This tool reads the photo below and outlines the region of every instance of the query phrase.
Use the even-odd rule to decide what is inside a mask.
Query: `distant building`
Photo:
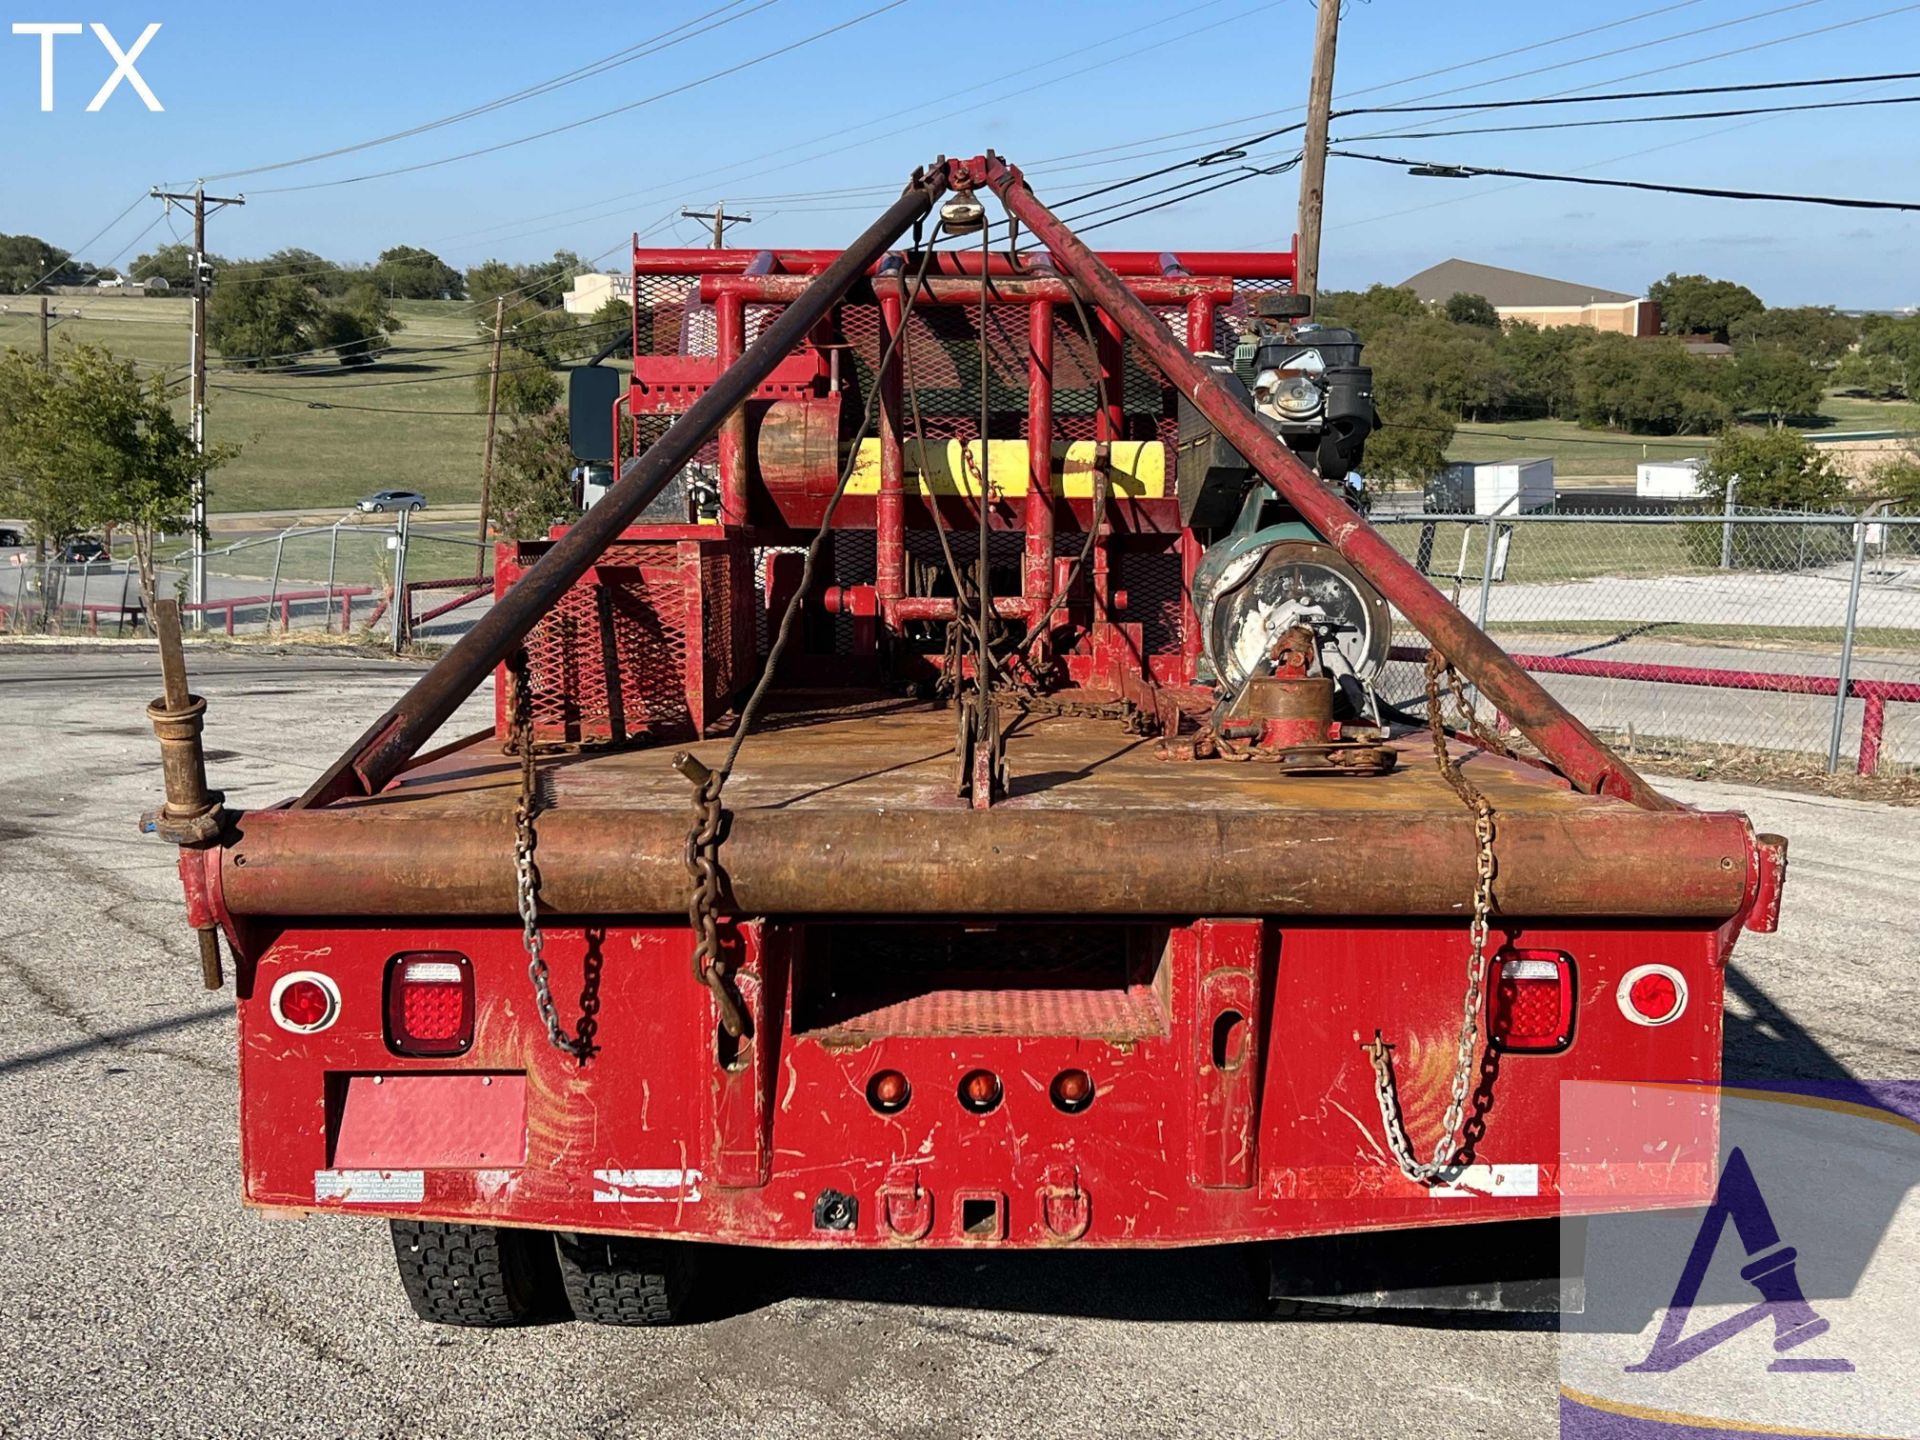
[[[1503,321],[1520,320],[1544,327],[1584,325],[1603,331],[1639,337],[1659,334],[1659,307],[1643,297],[1453,258],[1431,267],[1400,283],[1426,303],[1443,303],[1457,293],[1478,294],[1489,300]]]
[[[633,282],[631,274],[611,274],[596,272],[587,272],[574,277],[571,287],[563,296],[564,310],[570,314],[592,314],[611,299],[617,299],[630,304],[633,296]]]

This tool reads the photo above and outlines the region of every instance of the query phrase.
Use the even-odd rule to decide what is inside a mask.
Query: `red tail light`
[[[471,1045],[474,1027],[474,988],[470,961],[454,952],[429,952],[397,956],[390,964],[387,981],[387,1027],[390,1046],[398,1053],[423,1056],[448,1056],[462,1053]]]
[[[1508,949],[1496,956],[1490,1003],[1489,1027],[1492,1040],[1504,1050],[1537,1052],[1562,1050],[1571,1040],[1573,1012],[1573,967],[1571,957],[1558,951]]]

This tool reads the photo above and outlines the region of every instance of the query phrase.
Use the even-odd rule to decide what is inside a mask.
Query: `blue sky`
[[[58,41],[55,112],[40,113],[38,40],[0,31],[0,141],[8,158],[0,227],[79,247],[151,185],[273,164],[425,123],[551,79],[717,10],[711,32],[489,114],[327,161],[215,182],[250,199],[213,221],[212,249],[237,257],[297,244],[340,259],[369,259],[391,243],[424,244],[455,262],[536,258],[564,245],[616,268],[629,233],[652,228],[660,244],[696,243],[699,229],[673,212],[721,199],[756,216],[738,242],[831,246],[861,228],[916,161],[993,147],[1025,166],[1041,198],[1057,200],[1294,120],[1305,94],[1314,16],[1309,0],[909,0],[830,36],[708,84],[689,83],[886,4],[884,0],[676,0],[572,9],[497,0],[309,6],[97,0],[68,14],[53,0],[3,0],[5,20],[99,19],[126,46],[154,19],[163,25],[137,66],[166,109],[152,115],[125,84],[97,114],[83,109],[113,65],[91,34]],[[1396,280],[1450,255],[1636,292],[1669,269],[1727,275],[1772,302],[1884,307],[1920,303],[1920,216],[1666,196],[1539,183],[1415,178],[1396,168],[1335,159],[1328,180],[1324,283],[1333,288]],[[1468,100],[1920,70],[1920,5],[1887,0],[1618,0],[1614,3],[1352,2],[1342,22],[1336,105]],[[1419,159],[1750,189],[1920,200],[1920,106],[1537,133],[1368,141],[1356,147]],[[1267,176],[1097,231],[1097,243],[1126,249],[1284,246],[1294,226],[1295,180]],[[1465,118],[1357,116],[1334,124],[1335,139],[1385,131],[1767,104],[1784,98],[1761,94]],[[318,189],[279,189],[431,161],[568,123],[684,85],[689,89],[542,140],[407,174]],[[143,202],[82,254],[100,264],[170,238],[155,202]],[[1798,100],[1920,94],[1920,81],[1783,97]],[[1291,154],[1278,140],[1253,155]]]

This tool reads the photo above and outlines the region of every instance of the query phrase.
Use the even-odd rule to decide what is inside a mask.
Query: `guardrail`
[[[263,595],[226,598],[181,605],[182,613],[202,613],[225,611],[225,632],[229,637],[235,635],[235,611],[255,607],[279,608],[281,633],[288,633],[291,625],[291,610],[295,603],[322,600],[328,602],[328,625],[324,628],[331,628],[331,602],[337,598],[341,604],[340,634],[351,634],[353,599],[376,593],[373,586],[337,586],[326,589],[284,591]]]

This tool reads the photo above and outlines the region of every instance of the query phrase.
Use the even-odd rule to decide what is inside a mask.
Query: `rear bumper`
[[[1363,1043],[1378,1030],[1393,1042],[1399,1091],[1416,1149],[1430,1150],[1451,1075],[1466,940],[1461,924],[1206,920],[1138,926],[1151,963],[1103,986],[1005,984],[918,1001],[866,1004],[822,970],[819,929],[796,921],[742,925],[733,938],[754,1036],[735,1050],[718,1045],[712,997],[692,979],[684,926],[556,923],[547,930],[554,992],[568,1027],[590,1014],[596,1052],[583,1066],[551,1046],[535,1013],[517,930],[501,924],[341,924],[283,929],[238,976],[245,1198],[254,1205],[785,1246],[1172,1246],[1704,1202],[1714,1186],[1725,928],[1694,924],[1505,923],[1515,943],[1572,955],[1578,996],[1571,1043],[1560,1054],[1488,1055],[1472,1110],[1473,1167],[1449,1187],[1411,1184],[1388,1159]],[[473,1048],[449,1060],[410,1059],[394,1054],[383,1028],[383,979],[394,955],[413,950],[456,950],[472,959],[478,1010]],[[1691,999],[1680,1019],[1654,1029],[1629,1023],[1614,999],[1621,975],[1652,962],[1683,973]],[[317,1034],[289,1034],[269,1014],[274,981],[295,970],[325,973],[342,996],[337,1021]],[[958,1099],[962,1077],[979,1068],[999,1077],[1004,1099],[988,1114],[969,1113]],[[1085,1070],[1096,1090],[1091,1106],[1067,1114],[1049,1092],[1062,1070]],[[913,1097],[898,1114],[877,1112],[868,1085],[884,1069],[906,1076]]]

